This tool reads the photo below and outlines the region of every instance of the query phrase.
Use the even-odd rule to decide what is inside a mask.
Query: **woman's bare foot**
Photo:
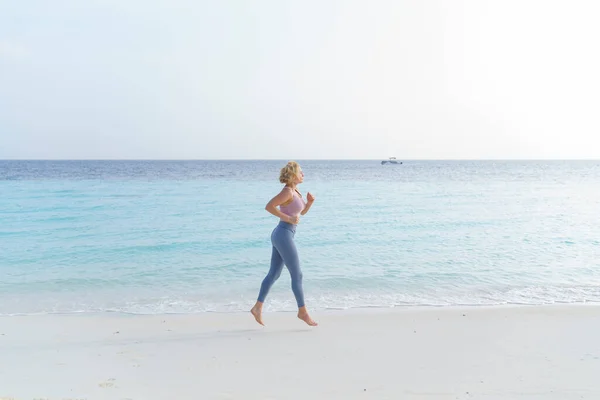
[[[254,305],[254,306],[250,311],[253,316],[258,323],[264,326],[264,324],[262,320],[262,306],[258,303]]]
[[[318,324],[309,316],[308,312],[305,307],[300,307],[297,317],[306,323],[310,326],[317,326]]]

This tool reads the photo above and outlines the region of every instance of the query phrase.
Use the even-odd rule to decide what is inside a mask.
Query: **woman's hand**
[[[305,215],[310,209],[315,200],[315,197],[311,194],[313,193],[308,192],[307,195],[307,202],[302,212],[301,211],[301,215]]]
[[[294,216],[289,216],[287,220],[288,220],[287,222],[291,224],[297,225],[299,223],[300,219],[298,215]]]

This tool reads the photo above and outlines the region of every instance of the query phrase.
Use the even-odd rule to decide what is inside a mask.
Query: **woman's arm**
[[[315,198],[309,191],[307,194],[307,203],[305,207],[301,213],[301,215],[305,215],[310,209],[313,203],[314,203]]]
[[[292,222],[291,217],[287,215],[280,211],[277,207],[289,201],[292,197],[292,193],[290,189],[286,187],[284,187],[281,192],[270,200],[267,204],[265,208],[268,212],[280,218],[281,220],[292,223],[297,223],[297,221]]]

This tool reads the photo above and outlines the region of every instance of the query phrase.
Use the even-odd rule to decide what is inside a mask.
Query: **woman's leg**
[[[265,299],[269,292],[272,286],[275,282],[280,276],[283,268],[284,262],[280,254],[274,246],[272,249],[271,263],[270,268],[268,273],[263,280],[261,286],[260,291],[258,297],[258,302],[264,303]]]
[[[318,324],[312,320],[309,315],[305,305],[303,287],[303,275],[300,267],[299,256],[293,239],[294,233],[286,229],[286,232],[282,232],[274,238],[273,244],[279,252],[290,274],[292,290],[296,299],[297,305],[299,309],[298,316],[301,319],[311,326],[315,326]]]
[[[294,242],[292,232],[288,234],[276,241],[275,245],[285,264],[290,274],[291,280],[291,287],[297,303],[298,308],[305,307],[302,279],[303,281],[303,275],[300,266],[298,253]]]
[[[271,263],[269,271],[262,282],[257,301],[251,310],[251,313],[259,324],[264,325],[262,318],[262,307],[267,295],[275,281],[280,277],[284,263],[282,258],[277,249],[273,246],[272,250]]]

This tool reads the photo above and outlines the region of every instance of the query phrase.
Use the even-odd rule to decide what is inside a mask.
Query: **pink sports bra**
[[[302,210],[304,209],[306,204],[300,195],[294,189],[292,195],[292,200],[289,204],[280,206],[280,211],[289,216],[295,216],[299,215]]]

